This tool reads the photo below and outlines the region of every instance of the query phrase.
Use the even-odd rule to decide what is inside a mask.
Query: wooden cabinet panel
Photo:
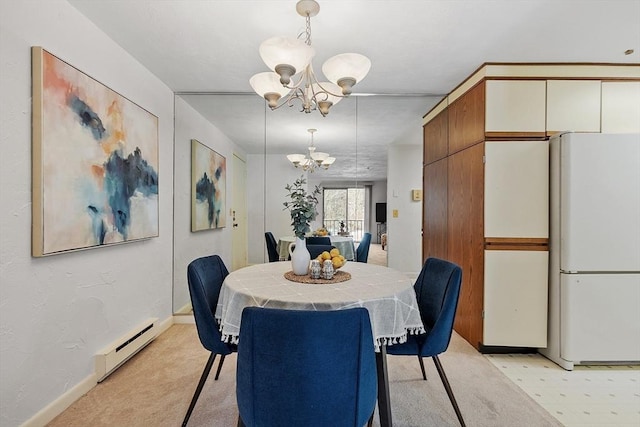
[[[615,82],[602,82],[602,133],[640,133],[640,82]]]
[[[546,129],[548,135],[563,131],[592,132],[600,132],[601,81],[597,80],[548,80],[547,85],[547,120]]]
[[[446,157],[448,153],[448,110],[446,109],[437,115],[437,116],[424,126],[424,165],[428,164]]]
[[[497,137],[513,137],[517,136],[528,137],[544,137],[546,128],[545,123],[546,113],[546,81],[542,80],[487,80],[486,85],[486,112],[485,131],[488,138]]]
[[[447,260],[447,171],[448,159],[444,158],[434,163],[429,164],[424,167],[423,180],[424,197],[423,202],[423,262],[430,257],[435,257]]]
[[[455,330],[477,349],[482,341],[483,280],[484,274],[484,225],[483,210],[484,188],[484,143],[480,143],[448,157],[448,238],[447,242],[449,260],[458,264],[462,269],[462,286],[455,324]]]
[[[485,90],[485,85],[483,81],[448,106],[449,114],[448,120],[449,138],[449,148],[448,153],[452,154],[471,146],[484,140]]]

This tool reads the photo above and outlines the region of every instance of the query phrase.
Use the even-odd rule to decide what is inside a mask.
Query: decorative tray
[[[299,283],[310,284],[330,284],[343,282],[351,279],[351,274],[348,272],[338,270],[334,274],[333,278],[328,280],[320,278],[321,279],[312,279],[309,274],[300,276],[295,274],[291,271],[286,272],[284,276],[287,280]]]

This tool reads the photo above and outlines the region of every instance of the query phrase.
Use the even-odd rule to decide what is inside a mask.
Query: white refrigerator
[[[540,353],[570,371],[576,364],[629,363],[640,363],[640,134],[612,134],[567,132],[550,137],[550,240],[548,345]]]

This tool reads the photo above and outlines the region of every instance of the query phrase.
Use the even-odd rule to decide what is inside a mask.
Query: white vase
[[[306,240],[296,237],[295,244],[295,249],[291,250],[292,245],[290,246],[289,251],[291,258],[292,270],[295,275],[304,275],[308,274],[310,261],[310,254],[306,246]]]

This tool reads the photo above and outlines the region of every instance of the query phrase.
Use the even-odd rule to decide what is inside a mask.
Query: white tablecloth
[[[355,245],[352,237],[340,236],[330,236],[331,244],[340,250],[340,252],[348,261],[355,261]],[[277,250],[281,261],[288,259],[289,253],[288,251],[289,245],[295,241],[295,236],[286,236],[280,238],[277,244]]]
[[[351,273],[352,278],[344,282],[333,284],[304,284],[290,281],[284,278],[284,273],[291,270],[291,261],[260,264],[236,270],[228,275],[222,287],[215,316],[225,341],[238,343],[242,309],[251,306],[286,309],[311,310],[332,310],[356,307],[365,307],[369,310],[376,350],[381,345],[388,345],[404,342],[408,333],[412,334],[424,332],[411,280],[400,272],[383,266],[354,262],[348,263],[341,269]]]

